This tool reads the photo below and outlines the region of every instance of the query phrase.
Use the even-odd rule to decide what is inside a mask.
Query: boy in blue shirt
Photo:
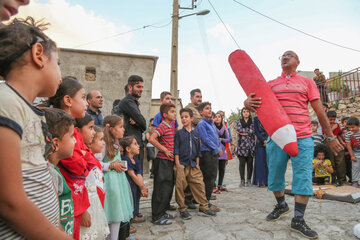
[[[222,155],[222,149],[218,134],[215,126],[212,120],[212,114],[211,103],[207,102],[204,102],[199,105],[198,109],[202,119],[198,124],[196,128],[200,135],[201,140],[202,144],[200,148],[201,154],[200,163],[200,167],[203,175],[205,187],[206,197],[209,202],[211,197],[212,192],[216,179],[217,175],[218,157]],[[210,209],[216,212],[221,210],[214,205],[210,204]]]
[[[176,168],[175,175],[176,173],[176,184],[175,199],[179,206],[180,216],[184,219],[190,219],[192,215],[187,211],[187,207],[185,204],[185,195],[184,191],[187,186],[189,186],[192,194],[196,202],[200,203],[199,211],[212,216],[216,215],[216,213],[210,210],[208,201],[205,195],[205,188],[203,180],[203,176],[199,166],[200,154],[200,136],[196,129],[192,128],[193,114],[192,109],[186,108],[182,108],[180,112],[181,121],[183,125],[182,129],[176,132],[175,139],[175,145],[174,152]]]

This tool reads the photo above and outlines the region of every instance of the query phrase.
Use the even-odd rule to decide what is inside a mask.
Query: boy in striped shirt
[[[355,117],[350,117],[347,122],[347,126],[349,130],[346,134],[345,140],[347,147],[348,151],[349,151],[352,163],[352,182],[354,187],[359,187],[360,175],[360,142],[359,119]]]
[[[163,120],[157,127],[150,137],[149,142],[156,147],[159,151],[153,165],[154,183],[151,206],[152,204],[152,219],[154,224],[159,225],[168,225],[172,223],[169,219],[173,219],[175,217],[166,213],[168,207],[172,196],[174,185],[174,154],[173,156],[174,148],[174,142],[175,130],[171,125],[172,122],[176,120],[176,114],[175,105],[171,103],[165,103],[160,106],[160,112]]]

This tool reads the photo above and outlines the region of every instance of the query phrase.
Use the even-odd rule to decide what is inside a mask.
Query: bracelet
[[[145,186],[143,185],[141,186],[140,187],[141,190],[145,189]]]

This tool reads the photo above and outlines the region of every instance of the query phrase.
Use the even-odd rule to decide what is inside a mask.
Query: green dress
[[[54,165],[54,169],[59,173],[62,178],[63,184],[62,194],[57,197],[59,197],[60,215],[60,221],[61,225],[64,230],[69,236],[73,236],[74,215],[74,210],[72,197],[72,193],[59,169],[55,166]]]
[[[125,172],[117,172],[113,170],[104,173],[105,187],[105,193],[104,208],[105,214],[109,224],[112,223],[129,222],[133,215],[133,202],[131,190]],[[112,161],[109,161],[107,156],[104,157],[103,162],[113,162],[121,159],[120,152],[119,150],[116,155]]]

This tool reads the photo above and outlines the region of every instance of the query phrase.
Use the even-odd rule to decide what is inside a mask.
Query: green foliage
[[[227,122],[230,124],[235,121],[236,121],[240,118],[240,114],[238,113],[240,113],[240,109],[238,107],[237,109],[234,113],[234,111],[231,111],[231,113],[229,117],[227,118]]]
[[[326,90],[329,92],[348,92],[350,91],[349,87],[345,84],[343,79],[341,77],[342,72],[340,70],[338,73],[338,76],[333,77],[330,81],[332,81],[329,84],[329,88]]]

